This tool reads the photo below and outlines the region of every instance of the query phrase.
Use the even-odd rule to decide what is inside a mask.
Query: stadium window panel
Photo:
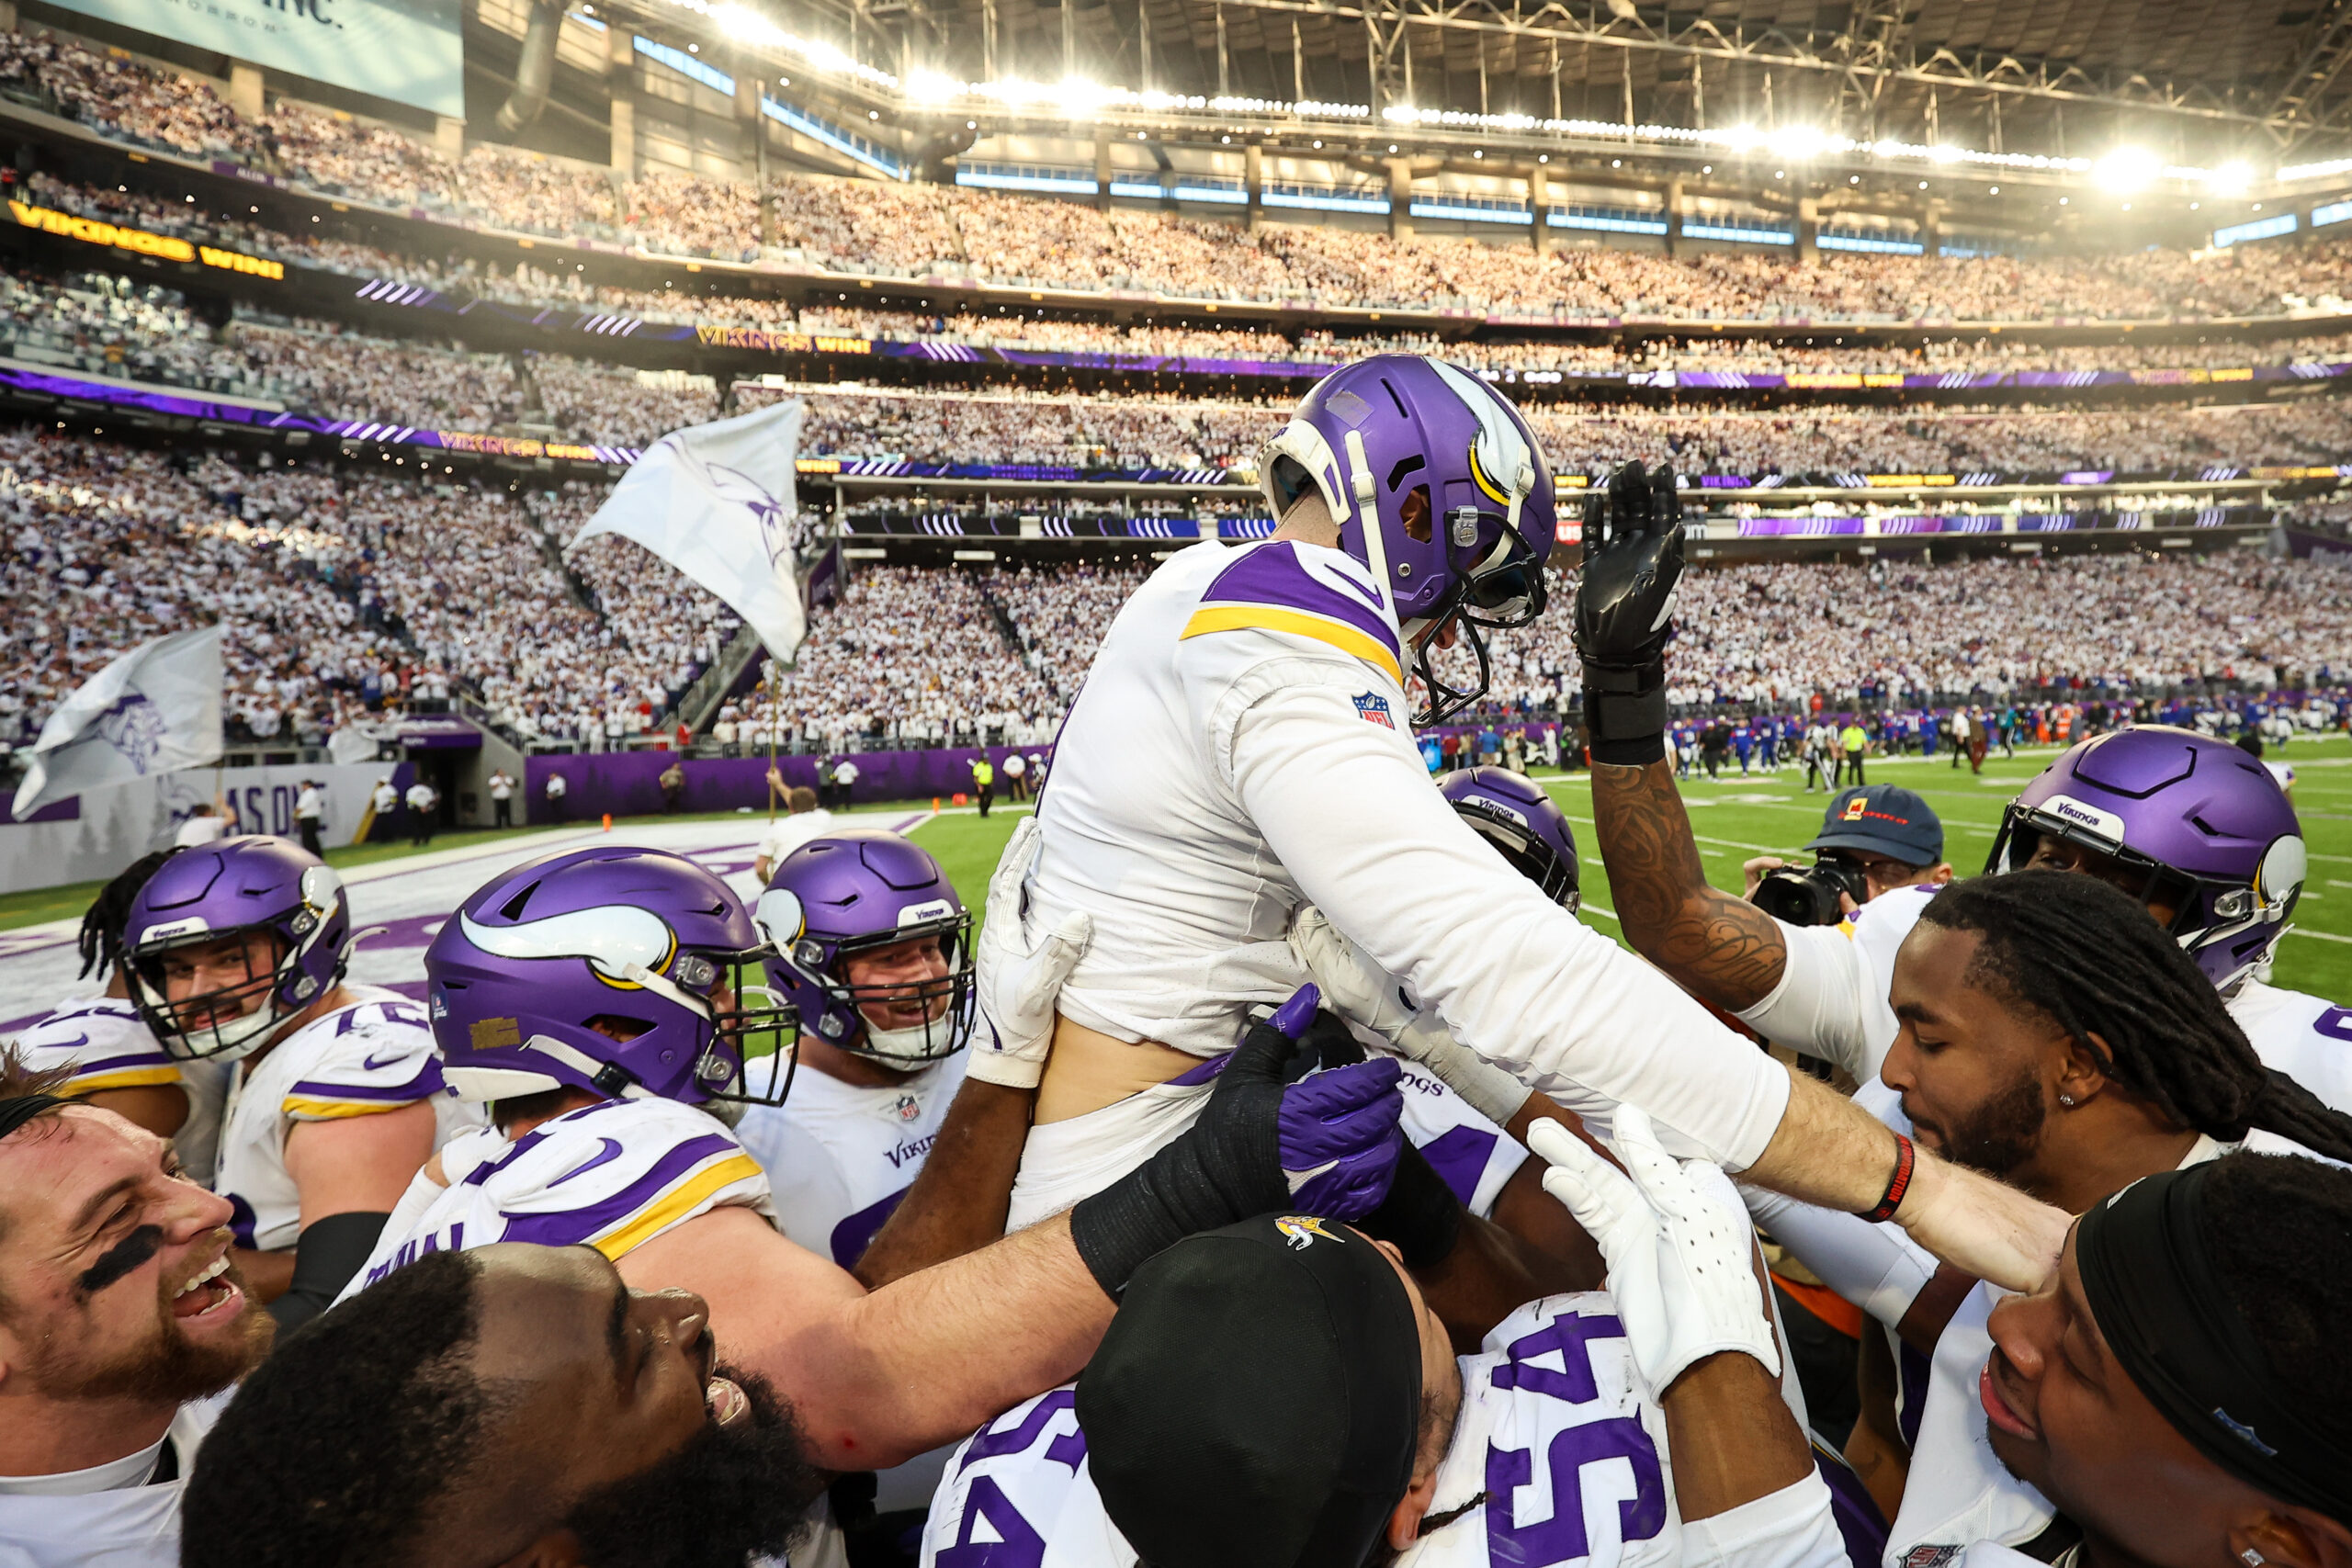
[[[2290,212],[2215,230],[2211,237],[2212,246],[2219,248],[2293,232],[2297,226],[2297,218]]]

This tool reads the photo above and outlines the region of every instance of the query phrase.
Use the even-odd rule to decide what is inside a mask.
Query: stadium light
[[[2233,195],[2244,193],[2254,182],[2255,172],[2251,164],[2244,160],[2231,160],[2210,171],[2208,183],[2216,194]]]
[[[2108,153],[2094,165],[2093,172],[2101,185],[2109,189],[2120,193],[2135,192],[2152,183],[2165,170],[2159,160],[2145,151],[2133,148],[2118,148]]]

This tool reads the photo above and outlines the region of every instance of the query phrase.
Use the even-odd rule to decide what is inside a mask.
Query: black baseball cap
[[[1885,856],[1913,865],[1931,865],[1942,861],[1944,834],[1939,816],[1917,792],[1884,784],[1849,788],[1835,797],[1826,813],[1822,831],[1804,847],[1813,851],[1846,849]]]
[[[1338,1222],[1300,1215],[1265,1215],[1189,1238],[1156,1255],[1132,1279],[1114,1319],[1076,1387],[1076,1415],[1087,1438],[1090,1470],[1108,1516],[1149,1568],[1359,1568],[1377,1549],[1388,1518],[1409,1486],[1422,1404],[1420,1333],[1402,1280],[1374,1244]]]

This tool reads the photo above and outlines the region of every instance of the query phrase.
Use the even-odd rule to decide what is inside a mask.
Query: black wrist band
[[[1585,718],[1592,761],[1609,765],[1641,766],[1665,759],[1668,715],[1662,668],[1640,672],[1589,670],[1584,693]],[[1638,687],[1628,689],[1622,677],[1631,674],[1657,678],[1642,680]],[[1613,677],[1606,686],[1595,682],[1594,676]]]
[[[1861,1217],[1873,1223],[1884,1222],[1894,1217],[1906,1194],[1916,1168],[1916,1151],[1910,1138],[1896,1133],[1897,1156],[1895,1168],[1883,1196],[1875,1207],[1863,1213]]]

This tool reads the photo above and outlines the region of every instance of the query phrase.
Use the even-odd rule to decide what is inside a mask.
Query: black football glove
[[[1663,463],[1646,474],[1638,462],[1627,462],[1610,476],[1604,490],[1585,496],[1583,559],[1572,632],[1583,666],[1586,722],[1593,761],[1639,767],[1664,758],[1666,724],[1664,654],[1683,561],[1679,498],[1674,472]]]

